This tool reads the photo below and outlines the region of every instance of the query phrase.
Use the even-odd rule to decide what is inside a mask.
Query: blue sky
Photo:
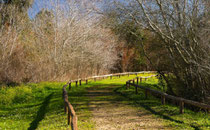
[[[40,11],[44,8],[45,9],[54,10],[54,7],[52,6],[52,2],[55,3],[59,2],[57,3],[60,5],[64,5],[64,10],[69,8],[67,7],[66,9],[66,5],[65,7],[67,0],[34,0],[34,3],[33,3],[31,8],[29,8],[28,13],[30,19],[33,19],[39,11]],[[104,0],[102,1],[97,3],[99,8],[101,8],[103,4],[107,5],[104,3],[108,2],[110,2],[113,0]],[[116,1],[122,2],[126,2],[126,0],[118,0]],[[80,2],[79,0],[78,2]],[[90,1],[91,3],[91,0]]]
[[[29,8],[28,13],[29,16],[32,20],[36,15],[36,14],[44,8],[46,9],[53,10],[52,2],[56,2],[54,3],[59,2],[57,3],[65,5],[66,0],[34,0],[34,2],[31,8]]]

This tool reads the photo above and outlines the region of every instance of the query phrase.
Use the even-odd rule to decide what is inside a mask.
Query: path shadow
[[[29,126],[28,130],[35,130],[37,128],[40,121],[43,120],[47,111],[47,109],[46,109],[49,103],[51,98],[52,98],[53,94],[52,92],[51,94],[47,96],[42,104],[42,105],[37,112],[37,115],[35,119],[30,123],[30,128]]]
[[[131,101],[133,101],[135,105],[140,106],[144,108],[148,111],[149,111],[153,114],[157,115],[162,118],[170,121],[182,124],[184,124],[184,122],[182,121],[177,120],[165,115],[161,112],[158,112],[152,109],[151,107],[155,105],[159,105],[157,104],[156,104],[148,102],[139,102],[139,100],[132,99],[132,98],[125,94],[118,91],[118,89],[121,89],[119,88],[121,87],[117,88],[113,91],[116,93],[124,97],[125,97]],[[192,124],[190,124],[188,125],[196,130],[199,130],[200,128]]]

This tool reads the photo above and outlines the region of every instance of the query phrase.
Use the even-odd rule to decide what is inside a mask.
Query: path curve
[[[139,110],[133,106],[129,105],[129,101],[124,97],[121,96],[117,94],[113,91],[117,86],[108,86],[110,87],[104,86],[95,86],[88,89],[88,95],[87,95],[90,99],[89,105],[90,109],[90,110],[93,114],[92,120],[95,124],[95,129],[98,130],[127,130],[158,129],[169,129],[164,127],[161,119],[156,117],[149,112],[145,110]]]

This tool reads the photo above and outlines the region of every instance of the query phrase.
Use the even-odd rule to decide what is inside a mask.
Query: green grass
[[[1,87],[0,92],[0,129],[31,129],[65,129],[69,127],[67,124],[67,116],[64,112],[64,104],[62,98],[62,87],[65,83],[47,82],[42,82],[44,83],[34,84],[30,83],[30,84],[21,85],[16,87]],[[85,128],[89,129],[93,128],[94,124],[88,120],[92,116],[88,109],[88,101],[86,97],[81,95],[84,95],[86,91],[85,90],[86,87],[90,87],[89,85],[85,85],[77,88],[73,87],[72,91],[69,92],[69,99],[74,107],[76,112],[79,114],[82,113],[83,116],[79,117],[78,123],[78,127],[81,129]]]
[[[67,116],[64,112],[62,96],[62,87],[65,83],[51,82],[44,82],[36,84],[31,83],[29,84],[25,84],[15,87],[0,87],[0,129],[36,129],[65,129],[70,127],[67,124]],[[114,85],[116,86],[115,93],[122,95],[122,98],[127,98],[132,106],[134,106],[141,110],[148,111],[152,113],[156,116],[163,119],[166,126],[177,129],[210,129],[210,116],[204,113],[200,112],[197,113],[186,109],[184,114],[179,114],[179,107],[171,105],[166,105],[162,106],[159,99],[157,99],[151,96],[146,100],[144,96],[144,92],[139,89],[139,93],[140,94],[136,95],[133,88],[126,90],[124,85],[127,80],[136,77],[135,75],[131,76],[132,75],[128,76],[122,76],[121,78],[113,77],[110,81],[110,78],[94,82],[95,81],[90,81],[88,85],[84,85],[77,87],[73,84],[72,89],[69,93],[69,100],[73,106],[78,116],[78,127],[83,130],[90,129],[94,129],[94,124],[91,120],[92,114],[88,105],[90,101],[89,97],[87,95],[87,90],[86,88],[98,85],[98,86],[102,86],[96,89],[101,89],[108,86]],[[153,89],[162,90],[161,86],[156,84],[159,82],[156,78],[152,78],[146,81],[143,81],[142,85],[153,88]],[[144,74],[145,77],[152,74]]]
[[[139,89],[138,88],[138,93],[136,96],[134,87],[129,88],[131,89],[126,89],[125,87],[121,87],[116,89],[116,92],[127,98],[131,101],[133,105],[141,110],[144,109],[151,112],[152,113],[158,117],[163,119],[164,121],[164,125],[171,128],[176,129],[204,129],[202,130],[210,129],[210,114],[207,114],[203,112],[195,112],[188,109],[184,109],[184,114],[179,114],[179,107],[171,104],[169,103],[165,103],[168,105],[161,105],[161,100],[150,95],[148,99],[145,99],[145,94],[143,90]],[[140,84],[143,86],[149,87],[156,90],[163,91],[162,87],[158,84],[158,80],[154,77],[146,81],[142,80],[144,81]]]
[[[130,100],[130,104],[131,104],[141,110],[145,110],[149,111],[155,115],[156,116],[163,119],[164,121],[164,125],[173,129],[204,129],[202,130],[210,129],[210,114],[207,114],[203,112],[196,112],[186,109],[184,110],[184,114],[179,114],[179,107],[166,102],[167,105],[161,105],[161,100],[150,95],[148,99],[145,99],[144,91],[140,89],[138,89],[138,95],[135,94],[135,90],[134,87],[129,88],[131,89],[126,89],[125,84],[125,82],[129,79],[136,77],[137,76],[133,76],[127,77],[128,76],[124,76],[121,78],[115,78],[111,80],[108,79],[97,82],[98,84],[109,85],[117,85],[122,86],[115,89],[116,93],[120,94],[124,97],[128,98]],[[155,77],[153,77],[145,81],[144,79],[140,85],[144,86],[161,91],[163,91],[163,87],[158,84],[158,79]],[[144,74],[140,76],[146,76],[151,75],[153,74]]]
[[[66,83],[50,82],[44,82],[36,84],[32,83],[27,84],[23,84],[19,86],[13,87],[7,87],[1,86],[0,89],[0,129],[36,129],[34,128],[43,129],[64,129],[68,128],[67,123],[67,117],[64,112],[62,96],[62,86]],[[113,77],[113,80],[106,79],[102,81],[98,81],[96,82],[92,81],[88,85],[84,85],[77,87],[73,83],[72,89],[69,93],[69,100],[73,106],[78,116],[78,125],[79,129],[94,129],[94,123],[90,119],[92,114],[89,110],[88,105],[89,99],[86,95],[86,88],[104,83],[114,84],[124,84],[128,77],[126,76],[118,80],[114,80],[117,78]],[[132,78],[135,76],[131,76],[128,78]]]

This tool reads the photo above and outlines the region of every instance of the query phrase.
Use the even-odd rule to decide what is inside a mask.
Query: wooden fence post
[[[135,84],[135,79],[133,79],[133,84]]]
[[[161,101],[162,105],[165,105],[165,95],[161,95]]]
[[[96,82],[96,78],[94,78],[95,83]]]
[[[69,90],[71,90],[71,81],[69,84]]]
[[[137,76],[137,84],[138,86],[139,79]]]
[[[142,82],[142,77],[140,77],[140,85]]]
[[[81,87],[81,84],[82,80],[80,78],[79,83]]]
[[[69,126],[71,122],[71,114],[69,109],[68,111],[68,115],[67,116],[68,122],[67,122]]]
[[[180,101],[180,114],[183,114],[184,112],[184,102],[182,101]]]
[[[126,89],[128,89],[128,81],[126,81]]]
[[[71,124],[72,130],[78,130],[77,125],[77,116],[74,116],[74,118],[72,118],[72,120]]]
[[[128,81],[129,85],[128,83],[128,88],[130,88],[130,80]]]
[[[86,86],[88,83],[88,79],[86,79]]]
[[[77,88],[78,85],[78,83],[77,85],[78,81],[75,81],[76,85]]]
[[[68,108],[65,102],[64,103],[64,112],[67,113],[68,112]]]
[[[112,76],[110,76],[110,79],[112,79]]]

